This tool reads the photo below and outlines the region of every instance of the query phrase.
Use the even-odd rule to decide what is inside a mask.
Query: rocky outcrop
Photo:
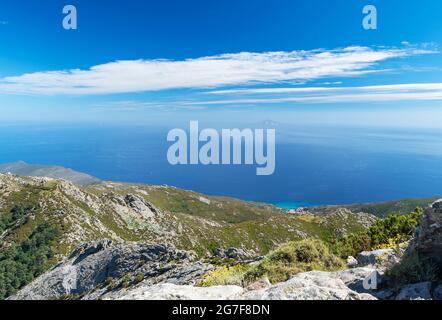
[[[226,249],[221,248],[217,248],[215,251],[215,256],[217,256],[223,259],[247,260],[250,260],[256,257],[256,255],[254,252],[240,248],[232,248],[234,247]]]
[[[107,292],[133,285],[143,280],[150,285],[168,281],[179,285],[194,284],[198,277],[210,270],[212,266],[197,262],[192,262],[193,258],[188,252],[177,250],[171,246],[133,243],[128,243],[112,245],[111,241],[103,240],[84,244],[75,250],[68,259],[43,275],[21,290],[10,299],[38,300],[45,299],[58,299],[68,296],[81,297],[86,295],[98,299]]]
[[[137,195],[131,194],[129,194],[125,196],[124,200],[125,204],[134,210],[134,211],[147,218],[153,217],[159,213],[159,210],[156,208],[151,204],[146,201],[141,197]]]
[[[303,273],[298,274],[289,280],[278,284],[272,285],[266,281],[258,286],[252,286],[247,288],[243,288],[238,286],[216,286],[204,288],[200,287],[176,285],[177,284],[165,283],[151,285],[147,282],[142,282],[134,287],[108,293],[102,296],[101,299],[120,300],[194,300],[271,300],[377,300],[374,295],[364,292],[359,293],[350,287],[359,288],[358,283],[362,283],[367,276],[373,272],[373,269],[365,268],[360,268],[349,271],[337,272],[320,272],[316,271]]]
[[[128,290],[124,290],[107,294],[102,297],[103,300],[226,300],[231,299],[239,295],[241,295],[244,290],[238,286],[229,286],[199,287],[184,285],[178,285],[170,283],[161,283],[163,284],[151,285],[142,284]]]
[[[347,267],[349,268],[353,268],[357,267],[358,263],[358,260],[352,256],[348,256],[346,263]]]
[[[354,268],[350,273],[335,273],[314,271],[303,273],[296,275],[288,281],[274,285],[268,288],[260,290],[244,292],[236,298],[242,299],[259,300],[376,300],[375,296],[367,293],[359,293],[351,289],[349,285],[358,282],[362,282],[367,274],[371,273],[373,270],[361,270],[364,277],[360,277],[362,273],[358,273]]]
[[[433,203],[431,207],[427,208],[422,216],[420,225],[417,230],[414,239],[411,243],[410,250],[416,250],[421,257],[430,259],[433,262],[438,266],[439,270],[442,270],[442,199]]]
[[[378,250],[370,251],[366,251],[360,252],[357,256],[357,265],[361,267],[366,266],[375,266],[379,269],[385,269],[390,266],[401,261],[394,249],[380,249]]]
[[[391,251],[379,250],[364,253],[359,259],[359,264],[367,263],[366,267],[359,267],[333,272],[312,271],[297,274],[287,281],[272,285],[266,278],[245,288],[231,285],[224,286],[202,287],[195,286],[205,273],[212,270],[212,265],[199,261],[195,262],[192,254],[166,245],[159,245],[132,243],[114,244],[110,241],[104,240],[87,243],[80,246],[62,263],[52,269],[21,290],[9,299],[31,300],[71,298],[93,300],[195,300],[218,300],[222,299],[247,300],[373,300],[380,299],[401,300],[438,299],[442,294],[442,285],[436,286],[428,282],[407,285],[396,290],[389,288],[389,280],[384,274],[384,266],[378,262],[380,256],[385,257]]]
[[[9,299],[31,300],[72,298],[93,299],[245,299],[341,300],[375,299],[375,295],[363,289],[363,281],[376,270],[369,268],[358,268],[337,272],[321,272],[315,271],[298,274],[288,281],[273,285],[264,279],[262,282],[245,288],[234,286],[228,286],[201,288],[194,286],[203,275],[212,269],[211,265],[200,262],[195,262],[192,254],[166,245],[160,245],[133,243],[114,244],[107,240],[86,243],[80,246],[63,262],[37,279]]]

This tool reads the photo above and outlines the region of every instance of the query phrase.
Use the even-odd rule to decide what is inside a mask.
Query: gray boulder
[[[101,296],[100,299],[123,300],[191,300],[197,299],[212,300],[377,300],[374,295],[367,293],[359,293],[349,288],[349,284],[352,284],[362,280],[374,270],[366,268],[359,269],[354,269],[348,272],[321,272],[315,271],[298,274],[288,281],[272,285],[268,281],[264,280],[262,284],[257,285],[253,285],[245,289],[238,286],[217,286],[204,288],[184,285],[179,285],[168,283],[163,283],[152,285],[145,281],[133,287],[116,291],[110,292]]]
[[[256,253],[240,248],[232,248],[234,247],[226,249],[221,248],[217,248],[215,252],[215,255],[221,258],[226,259],[244,260],[248,260],[252,259],[256,257]]]
[[[224,286],[202,287],[197,287],[186,285],[179,285],[168,283],[164,283],[153,285],[143,283],[132,288],[126,289],[101,296],[101,299],[106,300],[227,300],[243,293],[244,289],[238,286]]]
[[[366,293],[359,293],[349,288],[338,273],[312,271],[298,274],[289,280],[285,282],[277,284],[265,289],[246,292],[235,298],[251,300],[377,300],[373,295]]]
[[[376,266],[380,268],[384,269],[400,261],[400,260],[396,253],[394,249],[380,249],[373,251],[363,251],[357,255],[358,266]]]
[[[347,267],[350,268],[354,268],[358,266],[358,260],[352,256],[348,256],[346,263]]]
[[[400,290],[398,295],[396,296],[396,300],[430,300],[432,299],[431,290],[431,282],[424,282],[420,283],[408,285],[404,287]]]
[[[146,201],[141,197],[137,195],[131,194],[127,194],[124,199],[125,204],[136,212],[147,218],[149,218],[153,217],[158,214],[159,214],[159,210],[156,208],[151,204]]]
[[[437,213],[442,213],[442,199],[440,199],[438,200],[434,202],[433,202],[431,206],[433,210]]]
[[[410,250],[416,250],[421,257],[430,259],[438,266],[439,270],[442,270],[442,200],[438,200],[432,204],[433,205],[425,210],[420,222],[420,225],[417,230],[414,238],[410,245]]]

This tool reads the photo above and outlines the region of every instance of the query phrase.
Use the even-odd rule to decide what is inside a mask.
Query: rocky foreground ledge
[[[206,287],[197,286],[203,275],[215,267],[211,264],[196,260],[194,255],[167,245],[131,243],[114,244],[108,240],[85,243],[79,247],[63,262],[41,276],[9,299],[26,300],[59,299],[160,300],[164,299],[177,300],[209,299],[216,300],[242,299],[267,300],[375,300],[379,299],[416,300],[442,299],[442,284],[437,281],[405,284],[401,287],[391,287],[385,272],[388,265],[401,262],[397,250],[385,249],[361,253],[355,258],[349,257],[347,270],[332,272],[311,271],[297,274],[287,281],[272,285],[265,279],[252,284],[245,288],[233,285]],[[442,247],[442,199],[426,209],[415,236],[403,250],[416,250],[420,254],[431,259],[441,267]]]
[[[116,300],[229,300],[341,300],[412,299],[442,299],[442,285],[432,289],[431,283],[420,283],[406,286],[397,291],[382,286],[385,280],[382,263],[360,266],[337,272],[326,272],[314,271],[297,274],[288,281],[273,285],[264,280],[245,288],[238,286],[197,287],[195,285],[202,275],[213,268],[212,265],[199,262],[192,262],[192,257],[186,253],[167,246],[157,245],[123,244],[113,245],[108,241],[100,241],[86,244],[77,249],[66,261],[52,269],[9,299],[14,300],[95,299]],[[363,253],[358,257],[361,262],[386,261],[395,257],[391,249]],[[383,289],[376,290],[364,289],[364,282],[371,277],[376,274],[376,285]]]
[[[274,285],[264,281],[251,285],[256,289],[247,289],[237,286],[196,287],[195,285],[202,275],[213,268],[212,265],[193,260],[192,255],[169,246],[137,244],[130,243],[113,245],[110,241],[99,241],[85,244],[74,251],[68,259],[31,283],[9,299],[25,300],[60,299],[129,299],[133,300],[146,299],[181,299],[185,300],[198,299],[291,299],[295,300],[314,299],[332,299],[347,300],[376,299],[374,295],[363,292],[363,280],[376,270],[371,267],[360,267],[333,273],[313,271],[299,274],[286,282]]]

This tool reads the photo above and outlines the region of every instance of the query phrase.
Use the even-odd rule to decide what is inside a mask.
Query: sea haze
[[[276,172],[271,176],[256,176],[256,168],[252,166],[201,166],[172,166],[167,162],[166,153],[170,144],[165,140],[169,128],[133,126],[38,125],[26,126],[0,126],[0,163],[22,160],[29,163],[59,165],[90,174],[105,180],[171,185],[208,194],[231,196],[243,199],[277,204],[283,207],[323,204],[342,204],[379,201],[404,198],[442,195],[442,130],[360,128],[352,127],[313,127],[277,126],[277,137]]]

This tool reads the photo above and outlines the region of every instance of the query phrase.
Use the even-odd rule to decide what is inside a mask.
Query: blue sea
[[[0,126],[0,163],[22,160],[29,163],[65,166],[107,180],[154,184],[165,184],[213,195],[231,196],[246,200],[272,203],[285,208],[325,204],[343,204],[369,202],[415,197],[425,197],[442,195],[442,130],[359,128],[283,127],[277,128],[276,172],[271,176],[256,176],[254,166],[170,166],[165,155],[170,144],[166,140],[168,128],[136,126],[59,125],[4,125]]]

